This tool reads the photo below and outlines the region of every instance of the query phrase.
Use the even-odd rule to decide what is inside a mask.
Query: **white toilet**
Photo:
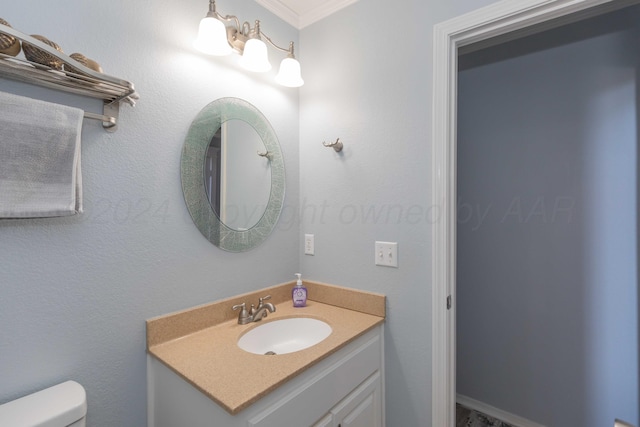
[[[86,427],[85,421],[87,409],[85,389],[75,381],[68,381],[46,389],[0,405],[0,426],[7,427]]]

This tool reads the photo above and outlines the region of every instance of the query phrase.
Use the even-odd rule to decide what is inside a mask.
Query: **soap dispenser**
[[[301,278],[301,273],[296,273],[297,278],[297,282],[295,287],[293,288],[292,293],[293,307],[305,307],[307,299],[307,289],[303,285]]]

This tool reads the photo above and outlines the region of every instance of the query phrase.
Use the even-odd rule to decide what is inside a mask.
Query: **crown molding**
[[[359,0],[329,0],[322,3],[321,5],[301,14],[280,0],[256,0],[256,2],[288,23],[297,29],[301,29],[314,23]]]

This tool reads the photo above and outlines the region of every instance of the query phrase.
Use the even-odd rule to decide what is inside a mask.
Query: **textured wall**
[[[122,106],[119,131],[108,135],[97,122],[89,121],[83,127],[83,166],[85,214],[74,218],[0,221],[0,403],[71,378],[86,386],[89,404],[88,425],[95,427],[140,426],[146,425],[145,319],[151,317],[292,279],[298,268],[298,228],[291,213],[298,201],[298,92],[272,83],[278,64],[268,77],[254,76],[238,71],[234,58],[210,59],[195,53],[191,46],[200,19],[207,13],[208,1],[131,1],[87,2],[79,0],[10,2],[3,5],[2,17],[24,33],[47,35],[69,53],[79,51],[99,61],[107,73],[133,81],[142,98],[136,107]],[[255,250],[241,254],[226,253],[211,245],[192,224],[183,200],[180,183],[180,157],[183,140],[196,113],[208,103],[223,96],[241,97],[258,107],[270,121],[279,137],[287,169],[287,217],[283,217],[273,236]],[[297,40],[298,33],[249,0],[219,1],[220,12],[237,14],[244,19],[262,18],[263,28],[276,40]],[[0,90],[76,105],[98,113],[101,102],[81,99],[0,79]]]
[[[590,427],[612,425],[615,416],[638,424],[638,378],[637,168],[638,18],[640,11],[635,9],[477,53],[460,62],[465,69],[459,75],[458,242],[458,331],[457,392],[548,426],[571,425]]]
[[[327,19],[302,30],[297,53],[302,62],[306,85],[298,91],[279,88],[266,79],[238,72],[232,59],[212,60],[193,53],[191,45],[198,21],[206,13],[207,1],[128,1],[95,2],[34,0],[4,4],[2,16],[23,32],[47,34],[69,52],[78,50],[101,61],[107,72],[133,81],[143,97],[136,109],[123,108],[120,131],[107,135],[93,122],[85,126],[83,153],[86,214],[78,218],[0,223],[0,323],[0,402],[72,377],[88,387],[90,426],[142,426],[145,418],[144,318],[291,279],[299,268],[305,277],[387,294],[386,353],[387,421],[390,426],[426,426],[430,424],[430,319],[430,224],[437,218],[429,205],[432,38],[432,25],[493,2],[489,0],[400,0],[393,3],[361,0]],[[263,111],[279,135],[287,168],[287,204],[276,233],[257,249],[245,254],[227,254],[210,245],[190,222],[180,191],[179,160],[181,145],[192,118],[207,102],[225,96],[243,97]],[[218,9],[251,20],[260,16],[265,30],[277,40],[296,39],[298,33],[249,0],[218,0]],[[373,242],[377,240],[399,241],[400,266],[397,270],[373,266]],[[0,81],[0,88],[62,102],[67,96]],[[316,234],[316,257],[301,256],[301,233]],[[342,156],[321,146],[322,141],[340,137],[346,145]],[[299,215],[304,219],[301,229],[295,222]]]
[[[301,153],[300,160],[302,233],[315,234],[315,256],[300,255],[303,277],[384,293],[388,298],[385,337],[387,426],[419,427],[431,425],[431,342],[430,226],[438,215],[430,205],[430,171],[432,40],[433,25],[492,2],[471,0],[443,1],[398,0],[391,6],[388,2],[360,0],[333,16],[301,30],[301,58],[304,64],[306,84],[301,90]],[[399,242],[399,269],[374,266],[374,244],[376,240]],[[338,137],[344,142],[344,151],[340,154],[322,146],[322,141],[333,141]],[[392,12],[398,12],[398,19],[389,19]]]

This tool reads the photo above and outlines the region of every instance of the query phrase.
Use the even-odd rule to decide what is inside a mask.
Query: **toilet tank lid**
[[[56,427],[70,425],[86,416],[87,408],[85,389],[78,383],[74,381],[68,381],[9,402],[0,406],[0,426],[27,427]]]

